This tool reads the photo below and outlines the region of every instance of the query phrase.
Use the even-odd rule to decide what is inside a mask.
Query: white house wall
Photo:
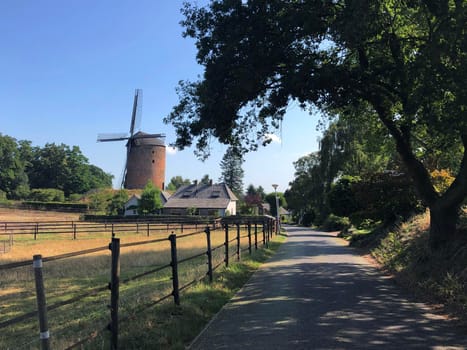
[[[227,211],[231,214],[229,215],[236,215],[236,201],[230,201],[230,202],[227,207],[226,210]],[[225,215],[225,212],[223,213],[224,215],[221,216],[224,216]]]

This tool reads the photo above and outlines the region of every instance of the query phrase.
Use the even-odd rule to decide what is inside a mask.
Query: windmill
[[[122,188],[133,189],[143,188],[150,179],[157,188],[164,189],[165,171],[165,153],[164,134],[149,134],[139,131],[135,133],[135,129],[138,129],[141,122],[142,108],[142,89],[136,89],[134,99],[129,133],[98,134],[97,142],[110,142],[127,140],[126,146],[127,151],[121,186]]]

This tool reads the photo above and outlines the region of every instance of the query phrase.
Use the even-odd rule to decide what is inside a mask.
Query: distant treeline
[[[31,141],[23,140],[18,141],[14,138],[0,133],[0,200],[11,199],[27,199],[38,196],[38,189],[54,189],[62,192],[65,197],[75,194],[83,194],[93,189],[111,187],[113,175],[106,173],[98,167],[89,163],[88,159],[84,156],[78,146],[70,146],[62,144],[47,143],[44,147],[32,146]]]

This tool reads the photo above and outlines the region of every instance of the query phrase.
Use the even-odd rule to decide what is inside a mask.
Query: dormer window
[[[212,199],[213,198],[217,198],[220,197],[220,191],[216,190],[217,191],[213,191],[211,194]]]
[[[191,196],[192,195],[192,191],[190,190],[186,190],[188,191],[184,191],[182,195],[183,198],[187,198]]]

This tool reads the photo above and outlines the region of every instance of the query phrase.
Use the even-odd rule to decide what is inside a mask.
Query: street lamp
[[[275,192],[276,210],[276,233],[277,235],[279,231],[280,233],[280,225],[279,208],[279,203],[277,194],[277,190],[276,192],[278,185],[276,184],[272,184],[272,188],[273,187]]]

